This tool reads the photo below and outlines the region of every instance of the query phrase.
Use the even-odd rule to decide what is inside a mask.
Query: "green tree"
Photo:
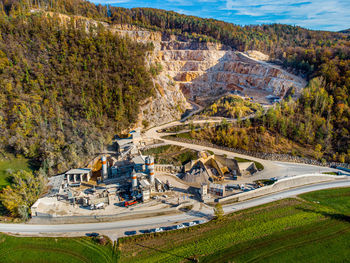
[[[222,205],[219,203],[217,203],[214,208],[214,212],[215,218],[221,220],[224,215],[224,211]]]
[[[29,209],[45,190],[46,180],[44,176],[40,174],[35,175],[31,172],[20,170],[12,175],[11,180],[11,185],[4,188],[0,193],[0,201],[5,208],[10,212],[12,216],[19,217],[23,219],[27,219],[28,217]]]

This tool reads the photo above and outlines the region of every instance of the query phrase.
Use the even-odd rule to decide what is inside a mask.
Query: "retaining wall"
[[[266,186],[247,192],[232,195],[219,199],[218,198],[218,202],[237,201],[237,202],[258,197],[264,195],[270,194],[281,191],[300,186],[328,181],[331,181],[342,178],[346,178],[346,176],[339,176],[320,174],[306,174],[304,175],[294,176],[294,177],[282,179],[276,182],[272,185]]]

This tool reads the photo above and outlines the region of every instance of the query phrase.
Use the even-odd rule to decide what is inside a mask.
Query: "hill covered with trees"
[[[127,128],[136,122],[140,101],[152,95],[153,86],[150,73],[145,64],[146,51],[151,50],[151,46],[136,43],[124,38],[120,38],[101,27],[87,29],[84,21],[64,23],[56,16],[50,17],[41,12],[30,13],[14,7],[10,8],[5,4],[0,16],[0,151],[9,151],[23,155],[35,161],[50,174],[83,164],[92,156],[101,151],[106,143],[115,133]]]
[[[44,18],[38,13],[29,12],[38,9],[71,15],[83,16],[113,24],[130,24],[168,34],[176,34],[185,39],[220,42],[234,49],[242,51],[254,49],[270,55],[271,59],[311,79],[317,77],[317,82],[311,84],[300,100],[286,102],[274,109],[270,110],[266,116],[251,122],[250,125],[263,125],[271,131],[304,144],[308,147],[321,147],[320,151],[339,160],[350,161],[350,36],[342,33],[308,30],[300,27],[277,24],[244,27],[216,20],[183,15],[169,11],[147,8],[126,9],[117,7],[96,5],[83,0],[0,0],[1,13],[0,67],[1,109],[0,120],[2,145],[32,158],[38,159],[48,167],[55,167],[59,170],[63,170],[64,161],[69,160],[66,164],[71,164],[86,153],[95,151],[113,131],[123,129],[136,117],[139,100],[152,94],[149,74],[144,66],[145,52],[151,48],[112,35],[98,27],[95,34],[68,24],[64,29],[55,18]]]

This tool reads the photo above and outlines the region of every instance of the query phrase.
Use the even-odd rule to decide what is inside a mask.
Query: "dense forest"
[[[193,138],[210,141],[216,144],[245,150],[262,152],[285,153],[313,158],[323,161],[350,162],[350,156],[347,142],[349,134],[344,128],[335,146],[332,142],[334,138],[332,119],[341,117],[345,110],[341,107],[337,109],[337,116],[331,116],[334,101],[333,97],[327,93],[320,78],[314,78],[304,90],[300,98],[296,101],[289,98],[271,108],[263,115],[261,111],[257,111],[254,118],[234,123],[223,122],[219,127],[208,127],[198,132],[189,133]],[[338,150],[343,148],[343,152]]]
[[[92,28],[87,31],[83,21],[63,23],[58,17],[46,17],[40,13],[26,14],[13,12],[7,13],[2,12],[0,19],[0,151],[9,151],[21,154],[35,161],[50,174],[80,165],[84,165],[89,158],[103,149],[105,144],[115,133],[127,128],[134,123],[137,118],[140,101],[152,95],[153,85],[149,71],[145,66],[145,56],[152,46],[139,44],[112,34],[102,27]]]
[[[4,15],[2,19],[0,56],[2,100],[6,108],[3,112],[2,124],[5,130],[2,138],[6,138],[6,144],[17,151],[22,151],[28,156],[39,156],[43,160],[62,165],[61,159],[74,158],[78,152],[83,153],[87,147],[96,148],[96,142],[101,138],[99,131],[103,128],[106,133],[118,126],[124,128],[127,122],[132,121],[137,111],[137,103],[141,97],[152,95],[148,77],[142,62],[144,51],[151,47],[142,47],[104,32],[95,35],[70,27],[60,32],[53,21],[45,22],[37,15],[28,15],[30,10],[40,9],[73,15],[77,15],[117,24],[130,24],[153,30],[161,31],[165,34],[176,34],[184,38],[200,41],[216,41],[241,51],[255,49],[270,55],[270,59],[304,75],[307,79],[317,78],[317,84],[311,83],[301,98],[297,102],[287,101],[280,106],[270,110],[267,115],[250,122],[250,125],[262,125],[269,130],[311,147],[321,146],[321,152],[340,161],[349,161],[350,149],[350,34],[321,31],[314,31],[295,26],[276,24],[253,26],[241,26],[216,20],[183,15],[169,11],[147,8],[126,9],[118,7],[97,5],[81,0],[0,0],[0,8]],[[40,100],[40,110],[35,112],[28,104]],[[111,60],[106,57],[111,52],[122,60]],[[26,112],[33,115],[30,119],[38,118],[35,125],[29,121]],[[53,105],[51,114],[46,103],[51,103],[57,99],[58,103]],[[13,102],[16,98],[25,104],[27,108]],[[66,146],[69,140],[79,147]],[[128,64],[128,59],[141,62]],[[51,152],[67,152],[63,156]],[[53,138],[46,131],[55,131]],[[113,95],[99,97],[100,93]],[[43,128],[33,129],[40,124]],[[40,98],[30,98],[39,94]],[[322,107],[317,106],[322,100]],[[84,142],[84,138],[88,139],[89,143]],[[43,142],[51,142],[42,146]],[[119,44],[113,46],[115,41]]]

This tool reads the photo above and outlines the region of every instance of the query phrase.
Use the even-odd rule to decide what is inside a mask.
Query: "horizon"
[[[191,0],[156,0],[152,1],[142,0],[90,0],[96,4],[108,5],[129,8],[141,7],[163,9],[176,12],[181,14],[195,16],[203,18],[211,18],[243,26],[248,25],[255,25],[279,23],[302,27],[313,30],[338,31],[345,30],[350,28],[350,1],[346,0],[312,0],[308,1],[302,0],[282,0],[278,2],[271,0],[263,0],[259,1],[255,0]]]

